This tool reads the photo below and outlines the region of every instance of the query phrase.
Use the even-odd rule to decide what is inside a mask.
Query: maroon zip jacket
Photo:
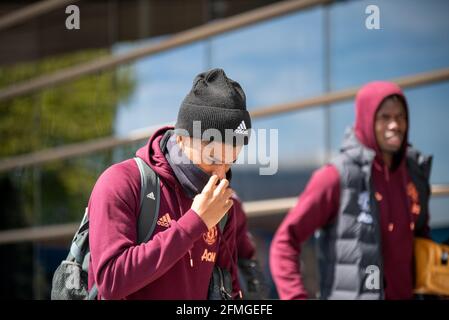
[[[359,92],[356,98],[356,110],[355,133],[357,138],[362,144],[376,152],[376,156],[372,168],[372,176],[380,213],[382,252],[384,267],[385,299],[410,299],[413,295],[413,232],[410,226],[411,222],[416,221],[418,216],[412,212],[407,192],[407,186],[411,180],[406,169],[405,153],[407,145],[407,134],[404,139],[399,165],[393,170],[388,169],[384,164],[375,138],[374,125],[376,112],[382,101],[389,95],[396,94],[403,96],[401,89],[392,83],[384,82],[373,82],[363,87]],[[301,244],[307,240],[314,232],[334,219],[338,213],[340,197],[340,178],[337,169],[331,165],[327,165],[314,172],[304,191],[300,196],[295,207],[291,209],[274,236],[270,251],[270,266],[273,278],[281,299],[303,299],[308,297],[302,282],[298,257],[301,251]],[[394,223],[394,229],[389,232],[388,227],[390,223]],[[425,228],[428,235],[428,223]]]
[[[234,205],[229,212],[226,226],[222,235],[217,226],[209,230],[201,219],[191,208],[192,200],[186,196],[159,146],[159,142],[166,131],[174,128],[166,127],[158,130],[150,139],[147,145],[137,151],[137,155],[146,161],[159,176],[161,190],[159,216],[155,231],[148,242],[137,245],[137,225],[140,201],[140,173],[134,160],[130,159],[114,165],[107,169],[99,178],[92,192],[89,204],[90,231],[89,238],[91,257],[89,269],[89,289],[95,280],[99,294],[98,298],[112,299],[207,299],[208,287],[213,267],[215,263],[231,271],[233,278],[233,293],[236,298],[240,290],[237,275],[237,246],[242,257],[249,258],[254,254],[254,248],[246,235],[246,219],[239,201],[234,197]],[[241,230],[241,235],[237,238],[237,230]]]

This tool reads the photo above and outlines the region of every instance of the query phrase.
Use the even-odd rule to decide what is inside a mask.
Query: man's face
[[[403,104],[399,99],[390,99],[385,100],[379,108],[376,114],[375,121],[375,133],[378,146],[383,153],[393,154],[399,151],[402,145],[407,129],[407,118],[405,106]]]
[[[235,147],[227,144],[216,142],[205,143],[196,139],[192,139],[188,137],[181,136],[177,136],[177,141],[181,148],[190,160],[204,171],[210,175],[217,175],[220,180],[226,178],[226,174],[236,160],[242,148],[242,146]]]

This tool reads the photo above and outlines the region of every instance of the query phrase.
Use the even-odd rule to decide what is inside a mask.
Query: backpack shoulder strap
[[[228,217],[228,211],[219,222],[218,225],[219,228],[222,233],[224,232],[224,229],[226,225]]]
[[[142,243],[147,242],[154,230],[158,216],[160,196],[160,190],[159,177],[141,158],[135,157],[134,159],[139,169],[141,179],[140,206],[140,210],[138,224],[138,243]],[[95,300],[97,296],[98,292],[95,282],[89,293],[87,299],[90,300]],[[88,225],[88,219],[87,210],[77,234],[83,229],[86,224]],[[72,255],[77,253],[75,251]]]
[[[136,162],[140,172],[141,179],[140,210],[138,225],[138,243],[144,243],[150,238],[155,228],[158,216],[160,200],[160,190],[159,177],[144,160],[138,157],[133,158]]]
[[[66,260],[72,261],[74,260],[82,266],[85,254],[89,251],[88,232],[89,227],[88,208],[86,208],[85,213],[79,227],[74,236],[72,240],[70,249],[69,254]]]

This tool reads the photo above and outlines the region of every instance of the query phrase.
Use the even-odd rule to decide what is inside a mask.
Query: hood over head
[[[408,123],[402,146],[394,162],[395,163],[399,163],[404,157],[407,145],[408,145],[408,134],[409,122],[407,101],[400,87],[394,83],[383,81],[374,81],[363,86],[357,93],[355,101],[355,112],[356,112],[354,129],[357,139],[366,147],[375,151],[376,153],[376,161],[383,163],[381,151],[376,140],[375,131],[375,121],[376,113],[383,101],[388,97],[394,95],[398,95],[403,98]]]

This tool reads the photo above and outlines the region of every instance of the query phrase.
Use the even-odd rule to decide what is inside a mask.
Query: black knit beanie
[[[238,83],[227,77],[223,70],[218,68],[205,72],[201,73],[195,77],[192,88],[183,101],[180,107],[175,128],[175,133],[179,135],[186,135],[208,141],[214,140],[202,137],[205,130],[214,129],[220,131],[223,142],[236,144],[236,142],[241,141],[246,145],[250,137],[251,119],[249,113],[246,109],[246,98],[242,88]],[[199,132],[194,132],[193,127],[194,121],[200,121],[201,127],[201,136],[198,136]]]

